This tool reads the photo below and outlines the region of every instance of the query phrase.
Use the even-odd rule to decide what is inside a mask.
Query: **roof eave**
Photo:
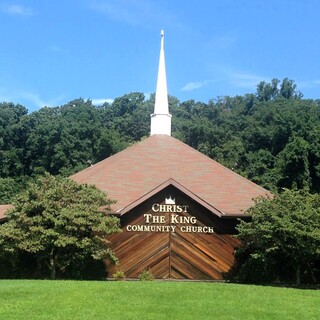
[[[122,216],[133,209],[134,208],[145,201],[165,188],[171,185],[175,187],[182,192],[201,205],[207,209],[211,212],[219,217],[225,216],[225,213],[216,208],[204,200],[199,197],[191,191],[190,190],[186,188],[175,180],[171,178],[162,183],[152,190],[143,195],[143,196],[124,207],[120,209],[113,213],[112,212],[113,215]]]

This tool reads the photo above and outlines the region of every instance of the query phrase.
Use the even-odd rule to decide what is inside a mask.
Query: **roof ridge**
[[[197,195],[175,179],[174,178],[170,178],[163,181],[158,185],[152,189],[124,207],[117,210],[115,213],[122,215],[128,212],[143,202],[164,189],[169,186],[173,186],[179,190],[183,193],[191,198],[214,214],[220,217],[226,215],[225,213],[203,199]]]

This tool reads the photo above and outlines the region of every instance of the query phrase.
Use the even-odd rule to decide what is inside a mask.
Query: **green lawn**
[[[0,280],[0,319],[12,320],[17,319],[29,320],[46,319],[75,319],[80,320],[113,319],[167,319],[190,319],[194,320],[203,319],[260,319],[279,319],[283,320],[292,319],[320,319],[320,290],[303,290],[295,289],[218,283],[190,282],[173,282],[107,281],[103,282],[67,281]]]

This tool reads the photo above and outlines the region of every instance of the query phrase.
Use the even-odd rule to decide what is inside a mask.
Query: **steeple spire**
[[[151,131],[150,135],[159,134],[163,134],[171,136],[171,114],[169,114],[169,109],[167,88],[166,73],[165,65],[164,46],[164,32],[165,31],[161,30],[161,42],[158,75],[156,91],[154,112],[151,116]]]

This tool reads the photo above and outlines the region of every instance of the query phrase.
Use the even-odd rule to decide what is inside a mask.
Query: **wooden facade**
[[[109,237],[112,248],[119,259],[119,265],[109,266],[109,277],[117,270],[123,271],[128,278],[137,278],[142,271],[150,270],[157,279],[222,280],[224,275],[232,267],[234,260],[234,249],[240,243],[234,237],[236,219],[219,217],[173,185],[169,185],[127,212],[121,218],[122,232]],[[165,206],[165,198],[174,198],[176,206]],[[159,207],[164,208],[163,212],[152,211],[154,207],[159,211]]]

